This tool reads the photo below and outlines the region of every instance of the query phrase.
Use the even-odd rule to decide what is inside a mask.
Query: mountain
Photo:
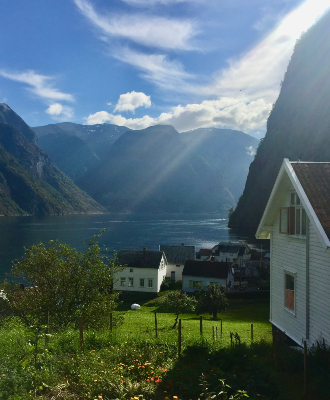
[[[36,145],[36,137],[34,133],[16,113],[6,104],[0,104],[0,114],[1,118],[0,127],[0,215],[23,215],[89,213],[104,212],[103,208],[80,189],[51,162],[47,154]],[[11,124],[17,123],[17,127]]]
[[[51,124],[32,128],[37,136],[39,145],[49,156],[52,161],[64,172],[73,179],[75,180],[88,171],[98,165],[99,160],[104,158],[113,144],[122,134],[129,130],[129,128],[108,124],[82,125],[65,122],[65,123]]]
[[[244,187],[249,167],[259,143],[259,140],[240,131],[227,129],[209,128],[201,128],[190,131],[180,133],[180,140],[184,142],[188,147],[191,156],[203,156],[214,173],[220,176],[224,185],[232,194],[236,202],[242,192],[242,188]]]
[[[256,231],[282,162],[284,157],[291,160],[314,161],[330,161],[330,114],[329,110],[330,102],[330,13],[327,13],[312,27],[305,33],[297,43],[282,84],[281,91],[267,122],[267,132],[259,147],[255,158],[250,167],[244,191],[236,208],[229,221],[229,227],[236,228],[244,228]]]
[[[0,121],[1,123],[5,123],[16,127],[27,139],[34,143],[37,143],[37,139],[36,135],[32,129],[25,123],[23,119],[14,112],[8,105],[4,103],[0,103]]]
[[[217,212],[227,210],[236,203],[236,198],[228,188],[229,176],[233,170],[233,181],[238,180],[237,171],[245,171],[245,176],[252,156],[243,157],[242,166],[238,166],[241,153],[247,154],[252,151],[250,146],[257,148],[258,140],[250,137],[241,132],[225,132],[215,129],[196,130],[179,134],[172,126],[158,125],[141,130],[124,132],[112,146],[107,154],[98,167],[77,180],[78,185],[110,211],[161,212]],[[227,142],[229,150],[229,155],[223,148]],[[229,166],[232,162],[236,167]]]

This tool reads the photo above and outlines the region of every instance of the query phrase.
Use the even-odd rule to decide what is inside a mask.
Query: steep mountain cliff
[[[306,32],[297,43],[283,82],[280,94],[269,117],[267,125],[267,132],[259,147],[255,158],[251,165],[243,194],[236,208],[229,221],[229,227],[256,230],[273,186],[283,159],[310,161],[330,161],[330,17],[330,13],[328,13]]]
[[[228,164],[230,157],[233,161],[242,148],[245,154],[249,153],[252,145],[257,146],[258,141],[241,132],[236,135],[247,136],[247,142],[242,144],[233,131],[222,134],[221,130],[207,129],[187,132],[179,134],[172,126],[159,125],[138,131],[127,131],[115,142],[99,167],[87,174],[77,181],[78,185],[103,205],[112,211],[173,212],[212,212],[227,211],[236,201],[235,197],[229,188],[228,171],[230,175],[230,168]],[[247,155],[247,162],[242,161],[240,168],[245,170],[245,178],[252,155]],[[232,148],[227,156],[223,156],[222,152],[226,153],[225,147],[226,141],[231,143]],[[233,182],[237,178],[233,175]],[[236,153],[231,153],[236,148]]]
[[[0,116],[2,116],[0,124],[0,215],[18,215],[88,213],[104,212],[103,208],[80,189],[54,165],[50,161],[46,153],[35,144],[36,138],[33,132],[17,114],[4,104],[0,104]],[[20,129],[6,122],[17,123]]]

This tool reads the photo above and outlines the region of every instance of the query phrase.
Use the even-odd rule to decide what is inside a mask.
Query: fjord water
[[[0,280],[10,271],[12,260],[21,258],[24,253],[23,247],[29,247],[34,244],[45,243],[51,240],[58,240],[80,250],[84,249],[90,238],[104,228],[105,230],[99,244],[106,246],[110,251],[122,249],[141,249],[145,247],[151,250],[158,250],[160,244],[165,245],[195,245],[197,250],[201,248],[209,248],[220,241],[236,241],[244,238],[237,236],[227,228],[227,220],[226,215],[220,215],[216,214],[208,215],[163,214],[159,215],[143,214],[105,214],[101,215],[86,215],[50,216],[41,218],[31,217],[0,217]]]

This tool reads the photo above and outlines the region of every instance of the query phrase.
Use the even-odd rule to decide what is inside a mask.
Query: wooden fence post
[[[216,341],[218,338],[218,328],[216,325]]]
[[[156,312],[154,313],[155,317],[155,337],[158,338],[158,334],[157,323],[157,313]]]
[[[182,355],[181,354],[181,319],[179,319],[178,332],[178,356]]]
[[[251,324],[251,341],[255,340],[254,339],[253,324],[252,322]]]
[[[304,394],[308,393],[307,392],[307,344],[305,340],[304,342]]]
[[[231,346],[233,346],[233,334],[231,331],[230,334]]]
[[[113,314],[111,311],[110,316],[110,330],[112,333],[113,327]]]
[[[220,327],[221,333],[220,331],[221,338],[222,340],[223,331],[222,318],[220,321]]]
[[[84,345],[83,328],[84,323],[83,320],[83,316],[79,316],[79,333],[80,331],[79,345],[80,351],[84,351]]]
[[[214,342],[215,338],[215,328],[216,327],[212,326],[213,340]]]
[[[202,336],[203,332],[203,318],[204,317],[200,316],[200,333]]]

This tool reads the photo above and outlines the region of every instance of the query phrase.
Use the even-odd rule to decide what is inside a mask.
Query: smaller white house
[[[238,267],[242,267],[245,263],[246,260],[250,258],[249,250],[247,246],[239,243],[224,242],[220,242],[220,243],[212,248],[212,254],[216,260],[235,263]]]
[[[176,281],[182,280],[182,274],[185,262],[188,260],[195,260],[195,246],[186,246],[183,244],[180,246],[170,246],[160,245],[159,250],[165,253],[166,258],[167,262],[167,267],[166,276],[171,278],[171,280]]]
[[[230,262],[207,261],[187,260],[184,266],[183,273],[183,281],[182,290],[185,292],[193,292],[197,290],[201,286],[206,287],[212,284],[216,284],[220,286],[223,286],[227,289],[234,285],[234,275],[231,267],[232,263]]]
[[[134,291],[145,292],[159,292],[161,284],[166,275],[166,269],[167,261],[164,253],[160,251],[149,251],[146,249],[141,250],[120,250],[117,255],[119,264],[124,266],[124,268],[116,274],[114,286],[115,290],[136,292]]]

